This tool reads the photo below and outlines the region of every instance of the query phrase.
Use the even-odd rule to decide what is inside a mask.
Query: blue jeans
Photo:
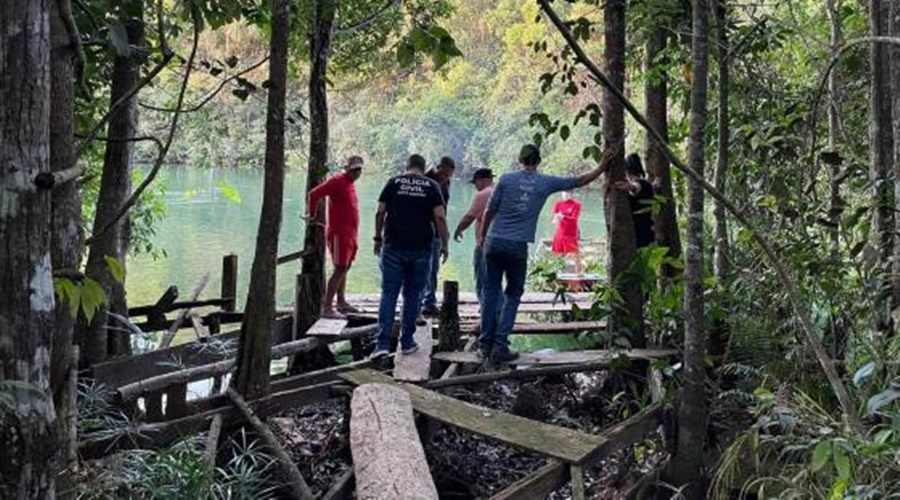
[[[528,249],[527,243],[489,237],[484,244],[484,253],[486,269],[486,277],[483,287],[481,330],[479,340],[480,348],[484,351],[508,350],[508,337],[514,326],[518,308],[524,289],[527,271]],[[505,275],[507,287],[502,291],[502,283]]]
[[[442,246],[442,240],[438,237],[433,240],[431,251],[430,269],[427,274],[427,280],[424,286],[424,292],[421,304],[423,308],[433,309],[437,307],[437,302],[436,293],[438,286],[438,274],[440,266],[440,253]]]
[[[481,310],[483,302],[483,294],[484,282],[486,278],[486,267],[483,247],[475,246],[473,254],[473,266],[476,294]]]
[[[377,341],[377,349],[389,350],[394,318],[398,297],[402,290],[404,302],[401,319],[401,348],[410,348],[413,344],[413,335],[415,331],[422,291],[430,265],[431,255],[430,250],[415,251],[399,249],[386,246],[381,250],[380,265],[382,273],[382,292],[379,310],[379,335]]]

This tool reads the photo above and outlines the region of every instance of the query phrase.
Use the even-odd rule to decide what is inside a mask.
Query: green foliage
[[[55,292],[60,303],[68,303],[72,318],[77,318],[80,312],[89,323],[94,315],[107,300],[103,287],[99,282],[91,278],[86,278],[77,281],[62,277],[58,277],[53,279]]]

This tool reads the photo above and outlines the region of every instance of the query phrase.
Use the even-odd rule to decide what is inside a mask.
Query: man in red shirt
[[[308,213],[316,214],[319,201],[325,198],[329,199],[327,214],[326,236],[327,246],[331,255],[334,268],[333,273],[328,282],[322,308],[321,317],[342,318],[345,312],[359,312],[346,301],[345,292],[346,276],[356,257],[358,245],[359,213],[358,199],[354,183],[361,175],[364,161],[360,156],[351,156],[341,172],[328,179],[313,189],[308,195]],[[337,294],[337,310],[332,306]]]

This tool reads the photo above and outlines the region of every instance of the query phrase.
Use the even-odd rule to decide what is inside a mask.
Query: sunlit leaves
[[[90,278],[85,278],[79,281],[74,281],[67,278],[54,278],[54,287],[56,294],[60,301],[68,304],[72,317],[76,318],[80,312],[90,323],[97,311],[107,300],[106,295],[102,286],[98,281]]]
[[[441,68],[454,57],[462,56],[462,52],[458,49],[452,36],[444,28],[434,25],[425,27],[421,26],[414,27],[406,37],[397,46],[396,58],[401,67],[408,67],[416,62],[418,53],[432,58],[436,70]]]

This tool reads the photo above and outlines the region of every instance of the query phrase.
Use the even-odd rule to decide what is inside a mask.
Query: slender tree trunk
[[[703,263],[704,240],[703,235],[704,191],[700,182],[690,179],[688,191],[688,223],[685,273],[685,298],[684,385],[681,392],[678,421],[677,453],[674,462],[674,481],[680,486],[686,486],[684,492],[688,498],[703,499],[705,491],[702,466],[706,437],[707,417],[706,374],[705,358],[707,341],[704,314]],[[692,169],[702,176],[705,168],[704,151],[704,130],[707,118],[707,101],[709,10],[708,0],[693,0],[693,36],[692,53],[693,81],[691,91],[689,162]]]
[[[645,155],[648,174],[656,189],[656,194],[666,198],[666,202],[661,206],[654,222],[654,230],[657,243],[667,248],[669,256],[677,259],[681,254],[681,246],[675,199],[672,185],[670,163],[665,153],[648,134],[645,140]],[[646,42],[646,52],[645,71],[649,76],[646,81],[645,88],[646,101],[645,112],[648,122],[668,140],[668,111],[667,104],[668,76],[665,70],[656,67],[664,65],[663,54],[668,44],[668,34],[662,26],[657,26]],[[679,270],[667,265],[664,273],[669,277],[673,277]]]
[[[636,254],[636,238],[628,194],[611,187],[618,181],[624,180],[624,153],[622,149],[610,162],[609,177],[609,187],[606,199],[606,219],[609,225],[609,249],[608,272],[610,281],[615,284],[631,264]],[[604,7],[604,53],[608,75],[617,88],[624,89],[625,75],[625,18],[626,4],[624,0],[609,0]],[[640,288],[632,284],[623,284],[621,291],[625,301],[625,308],[615,307],[610,331],[632,331],[632,344],[636,347],[642,347],[646,343],[643,330],[642,299]],[[624,140],[624,109],[622,103],[610,92],[604,89],[602,100],[603,123],[602,130],[607,145],[621,144]]]
[[[894,187],[894,204],[900,209],[900,158],[900,47],[891,44],[887,47],[890,63],[890,83],[892,102],[892,120]],[[900,246],[895,243],[892,275],[893,307],[900,303]],[[900,4],[896,0],[889,3],[890,18],[889,29],[891,36],[900,38]],[[898,226],[896,230],[900,230],[900,217],[894,220]]]
[[[50,162],[52,171],[67,170],[75,165],[74,122],[74,49],[59,9],[60,1],[53,1],[51,8],[50,26],[51,34],[51,72],[53,76],[51,84],[50,135]],[[69,456],[74,451],[67,448],[75,446],[75,436],[70,434],[69,419],[77,410],[69,404],[73,399],[70,393],[73,385],[69,383],[72,361],[74,320],[68,303],[56,303],[51,368],[51,384],[57,416],[61,459]],[[55,187],[52,194],[51,233],[51,261],[53,269],[75,269],[79,268],[82,248],[81,201],[79,192],[74,181]]]
[[[9,407],[0,407],[0,499],[54,498],[57,465],[56,416],[51,396],[50,371],[55,302],[52,275],[50,233],[51,192],[47,190],[38,190],[34,181],[36,175],[50,172],[50,139],[49,132],[51,85],[50,0],[4,0],[0,5],[0,92],[3,100],[0,108],[0,258],[0,393],[13,395],[14,403]]]
[[[728,145],[730,133],[729,120],[729,68],[727,26],[727,9],[726,0],[717,0],[715,9],[717,41],[715,45],[718,68],[718,117],[716,167],[714,178],[715,188],[724,193],[728,166]],[[715,232],[714,255],[714,273],[718,284],[726,284],[729,271],[729,255],[730,251],[725,206],[717,200],[714,205]]]
[[[843,98],[843,88],[841,66],[837,64],[828,75],[828,87],[830,98],[828,109],[828,148],[831,152],[838,153],[840,149],[842,130],[842,123],[841,119]],[[840,235],[839,226],[841,219],[843,202],[840,195],[840,178],[843,165],[839,162],[833,162],[829,167],[829,211],[831,226],[829,233],[831,258],[835,262],[840,262]],[[841,17],[840,12],[843,6],[843,0],[826,0],[826,10],[830,23],[830,49],[832,58],[837,56],[844,42]],[[833,359],[843,359],[846,353],[847,335],[842,314],[831,314],[829,327],[831,335],[829,346]],[[832,303],[832,310],[838,310]]]
[[[86,269],[86,275],[102,284],[108,300],[94,316],[87,328],[84,351],[87,365],[103,362],[107,357],[131,353],[130,340],[128,333],[107,329],[108,324],[118,324],[110,318],[109,313],[127,317],[127,308],[125,284],[113,278],[107,258],[114,258],[124,270],[128,246],[128,215],[100,235],[90,248]],[[130,98],[109,120],[107,134],[111,140],[106,143],[102,175],[93,227],[95,231],[106,226],[131,195],[134,143],[128,140],[136,135],[137,125],[137,96]],[[133,49],[126,55],[117,55],[114,61],[109,103],[116,102],[139,82],[142,57],[134,48],[143,46],[144,36],[143,16],[131,17],[136,12],[143,13],[143,0],[128,0],[128,5],[121,7],[121,19],[126,29],[129,44]]]
[[[242,326],[237,362],[236,390],[250,400],[268,394],[271,334],[275,324],[275,293],[278,241],[281,224],[285,170],[285,119],[287,76],[288,38],[290,25],[288,0],[272,0],[272,36],[270,45],[268,106],[267,110],[264,195],[249,289]]]
[[[323,181],[327,173],[329,130],[326,82],[327,76],[328,60],[330,55],[335,13],[335,0],[313,0],[314,14],[309,43],[310,48],[309,111],[310,133],[309,155],[307,175],[307,193]],[[306,223],[304,249],[307,253],[302,262],[302,274],[311,278],[303,281],[304,289],[300,291],[308,301],[318,305],[322,303],[325,290],[325,242],[324,229],[317,224]],[[322,359],[331,359],[326,346],[311,353],[304,353],[293,358],[291,363],[292,371],[299,371],[309,362]],[[324,220],[324,203],[320,203],[317,208],[316,220]],[[313,324],[317,318],[307,318],[306,324]],[[316,317],[319,312],[318,306],[315,310]]]
[[[894,192],[892,172],[893,146],[889,49],[885,44],[873,43],[871,47],[870,70],[872,83],[870,107],[870,178],[875,190],[875,198],[876,206],[873,223],[873,244],[879,256],[876,281],[878,288],[876,303],[876,331],[881,338],[890,337],[893,327],[891,319],[892,303],[891,259],[893,255],[894,207]],[[869,0],[871,36],[884,36],[888,34],[890,2],[882,0]]]

